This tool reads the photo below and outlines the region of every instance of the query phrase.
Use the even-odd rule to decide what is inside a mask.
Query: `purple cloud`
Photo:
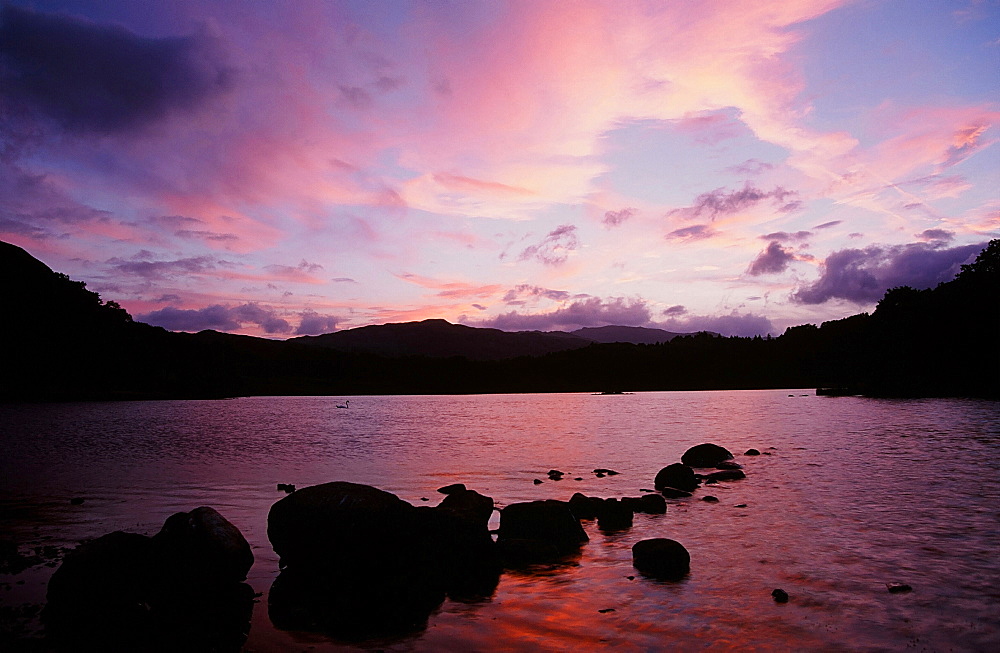
[[[526,284],[520,284],[506,292],[502,300],[508,304],[521,304],[525,303],[519,298],[526,296],[533,297],[539,297],[556,301],[564,301],[570,298],[570,294],[566,291],[555,290],[543,288]]]
[[[518,259],[522,261],[536,258],[544,264],[552,266],[559,265],[566,261],[570,252],[578,248],[579,240],[575,232],[577,227],[573,225],[561,225],[551,232],[537,244],[528,247],[523,250]]]
[[[824,262],[822,275],[817,281],[800,289],[792,295],[793,300],[806,304],[819,304],[835,298],[845,299],[860,303],[871,303],[881,298],[887,289],[899,286],[909,286],[919,289],[930,288],[942,282],[951,280],[959,271],[962,264],[970,262],[987,244],[982,243],[945,249],[941,240],[933,243],[915,243],[899,246],[873,246],[863,249],[845,249],[830,254]]]
[[[301,313],[301,320],[299,325],[295,332],[298,335],[318,335],[335,331],[339,321],[338,317],[321,315],[312,310],[306,310]]]
[[[617,227],[633,216],[638,212],[637,209],[631,208],[624,208],[617,211],[608,211],[605,213],[602,223],[608,228]]]
[[[740,314],[734,312],[727,315],[712,316],[692,315],[681,318],[675,318],[653,325],[666,330],[681,333],[688,333],[706,331],[717,333],[723,336],[733,336],[748,337],[773,333],[774,328],[770,320],[766,317],[748,313]]]
[[[834,220],[836,221],[831,221],[814,226],[813,229],[825,229],[833,227],[838,225],[843,222],[839,220]]]
[[[948,242],[954,239],[954,232],[942,229],[928,229],[914,236],[924,241],[934,242],[932,241]]]
[[[662,315],[669,317],[674,317],[686,314],[688,312],[685,306],[681,305],[675,305],[667,308],[663,310]]]
[[[750,264],[746,272],[751,276],[758,276],[766,274],[777,274],[786,270],[790,262],[795,260],[795,254],[789,249],[783,248],[778,241],[771,241],[766,249],[759,254]]]
[[[796,192],[777,187],[770,191],[763,191],[748,183],[741,189],[726,192],[723,187],[699,195],[692,206],[671,210],[668,215],[678,215],[686,220],[708,215],[712,221],[719,215],[733,214],[752,207],[764,201],[769,199],[779,206],[781,211],[795,210],[797,202],[786,202],[787,198],[796,195]]]
[[[227,90],[232,85],[233,71],[221,61],[217,43],[204,34],[178,38],[145,38],[117,25],[103,25],[61,14],[44,13],[8,5],[0,9],[0,94],[8,105],[26,110],[27,115],[52,119],[71,133],[112,133],[133,130],[158,121],[173,111],[194,108],[207,99]]]
[[[795,232],[775,232],[760,236],[761,239],[771,241],[801,241],[813,235],[811,231],[799,231]]]
[[[708,225],[695,225],[688,227],[677,229],[668,233],[665,237],[672,240],[681,240],[692,241],[710,238],[717,233]]]
[[[229,307],[217,304],[200,309],[180,309],[173,307],[168,307],[137,316],[136,320],[175,331],[187,331],[191,332],[212,329],[223,331],[239,330],[245,323],[254,324],[262,328],[267,334],[283,334],[291,331],[291,327],[287,321],[277,316],[274,308],[261,306],[255,303],[248,303],[234,307]]]
[[[602,299],[593,297],[573,302],[567,306],[546,313],[524,314],[512,311],[481,322],[476,322],[474,326],[490,327],[509,331],[522,330],[572,330],[580,327],[613,325],[638,326],[647,324],[650,319],[650,313],[645,301],[638,299],[627,300],[623,298]]]
[[[740,164],[726,168],[727,171],[735,174],[752,175],[756,175],[774,168],[775,165],[755,159],[750,159]]]
[[[173,277],[180,274],[198,274],[216,269],[216,265],[231,265],[223,261],[215,260],[207,256],[200,256],[170,261],[127,260],[112,258],[107,261],[115,270],[129,275],[138,276],[148,279],[164,279]],[[143,251],[135,257],[139,259],[149,258],[151,253]]]

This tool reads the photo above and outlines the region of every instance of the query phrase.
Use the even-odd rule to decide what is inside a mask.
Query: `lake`
[[[756,391],[446,396],[357,396],[342,410],[345,397],[258,397],[227,400],[0,405],[0,515],[3,537],[26,549],[40,546],[67,547],[118,529],[153,535],[171,513],[212,505],[245,534],[256,557],[247,582],[261,595],[254,608],[246,651],[350,650],[575,651],[607,646],[623,651],[723,649],[857,651],[933,650],[1000,651],[1000,403],[955,399],[899,400],[815,396],[811,390]],[[678,460],[687,447],[710,441],[732,450],[748,478],[699,489],[692,498],[669,499],[666,515],[637,514],[632,529],[606,534],[584,521],[590,539],[577,559],[504,573],[493,595],[477,602],[446,601],[430,615],[425,629],[399,637],[344,643],[321,633],[278,630],[268,616],[268,592],[279,566],[266,536],[267,509],[283,496],[276,483],[305,486],[338,480],[374,485],[416,505],[435,505],[442,497],[435,489],[458,481],[495,499],[498,506],[538,499],[568,499],[575,492],[604,497],[641,496],[660,468]],[[33,606],[41,605],[52,567],[41,564],[16,574],[0,574],[0,602],[8,642],[30,642],[40,627]],[[691,553],[691,574],[678,582],[654,581],[637,574],[631,563],[631,544],[652,536],[679,540]],[[784,605],[773,600],[771,590],[782,587],[791,597]],[[890,594],[887,583],[907,583],[913,591]],[[552,467],[567,473],[558,483],[545,476]],[[597,478],[594,468],[612,468],[620,474]],[[716,504],[699,500],[708,493],[720,499]],[[742,456],[751,447],[768,455]]]

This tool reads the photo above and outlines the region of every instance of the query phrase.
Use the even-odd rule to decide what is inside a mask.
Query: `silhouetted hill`
[[[476,361],[499,360],[527,356],[539,356],[555,352],[581,348],[592,344],[592,340],[561,332],[543,332],[535,331],[507,332],[496,329],[472,327],[450,323],[442,319],[430,319],[417,322],[397,323],[360,327],[317,336],[303,336],[289,341],[347,352],[369,353],[392,357],[407,356],[449,357],[457,356]]]
[[[83,284],[53,271],[20,248],[0,242],[0,301],[6,310],[0,324],[0,400],[64,400],[215,397],[265,395],[417,394],[671,390],[830,387],[877,396],[1000,396],[1000,241],[995,240],[953,280],[933,289],[891,288],[873,311],[826,323],[793,327],[777,338],[725,338],[710,334],[678,335],[656,344],[598,343],[575,334],[528,332],[513,333],[455,325],[439,320],[353,329],[317,337],[278,341],[215,332],[177,333],[135,322],[114,302],[104,302]],[[597,330],[611,338],[631,330],[616,327]]]
[[[629,326],[605,326],[601,327],[585,327],[569,333],[595,342],[606,343],[655,344],[668,342],[681,335],[693,335],[672,332],[660,329]]]

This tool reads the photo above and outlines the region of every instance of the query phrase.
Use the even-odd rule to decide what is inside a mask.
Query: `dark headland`
[[[994,240],[952,280],[925,291],[902,286],[888,290],[872,314],[864,313],[821,324],[792,327],[776,338],[721,337],[711,333],[679,334],[653,329],[613,326],[567,332],[508,332],[457,325],[441,320],[363,327],[312,337],[281,341],[215,332],[177,333],[137,322],[114,301],[104,301],[82,283],[55,272],[19,247],[0,242],[4,319],[0,321],[4,363],[0,376],[0,400],[64,400],[229,397],[255,395],[435,394],[743,389],[805,387],[828,388],[832,394],[856,393],[877,396],[963,396],[1000,398],[1000,240]]]

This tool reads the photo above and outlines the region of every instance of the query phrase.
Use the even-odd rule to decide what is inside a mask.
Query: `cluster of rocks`
[[[46,607],[42,615],[48,634],[56,642],[81,650],[203,650],[238,651],[247,638],[254,596],[253,591],[244,581],[254,559],[250,546],[239,530],[211,507],[201,507],[189,512],[176,514],[167,519],[159,533],[153,537],[117,531],[82,544],[67,555],[48,583]]]
[[[271,587],[267,612],[278,629],[320,631],[347,639],[420,630],[443,599],[470,600],[492,596],[504,568],[557,561],[576,554],[589,538],[580,520],[594,520],[603,532],[630,529],[635,513],[663,514],[667,508],[665,497],[689,496],[699,485],[745,477],[726,449],[710,443],[689,448],[680,462],[662,468],[653,481],[657,492],[637,497],[604,498],[575,493],[568,501],[544,500],[509,504],[501,510],[495,541],[488,525],[496,507],[493,499],[457,483],[438,489],[444,497],[437,506],[415,506],[386,491],[362,484],[334,482],[298,489],[292,484],[278,484],[287,495],[272,505],[268,515],[267,535],[279,559],[280,574]],[[254,592],[243,582],[254,558],[239,530],[213,509],[204,507],[171,516],[154,538],[118,531],[84,544],[69,554],[50,581],[44,618],[50,631],[81,641],[99,641],[112,647],[141,650],[142,639],[157,638],[171,649],[192,648],[190,641],[213,642],[212,650],[239,650],[247,633]],[[690,556],[682,544],[664,537],[638,541],[632,548],[633,566],[645,576],[673,581],[689,572]],[[600,467],[593,472],[601,478],[618,472]],[[551,469],[549,479],[560,480],[564,472]]]

